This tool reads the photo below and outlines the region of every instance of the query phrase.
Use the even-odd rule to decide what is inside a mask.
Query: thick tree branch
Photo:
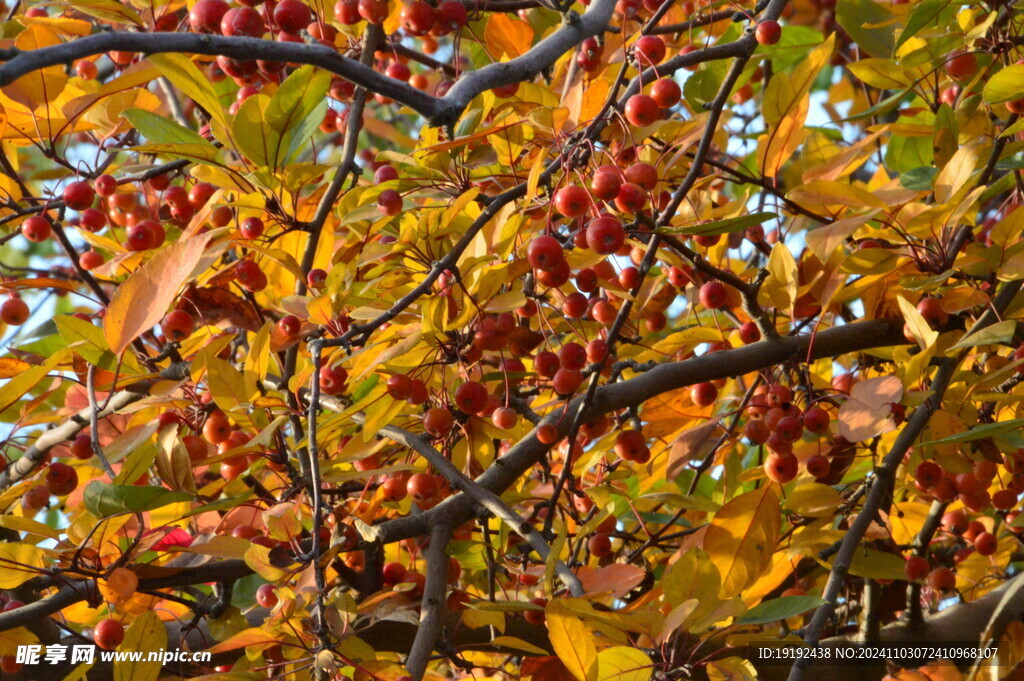
[[[663,364],[631,379],[598,388],[590,407],[581,416],[584,422],[606,413],[642,403],[654,396],[701,382],[736,376],[764,369],[798,357],[810,360],[853,353],[871,348],[905,344],[901,319],[866,321],[827,329],[816,333],[763,341],[735,349],[710,354],[687,360]],[[500,494],[543,457],[550,448],[537,440],[535,429],[510,449],[508,453],[495,461],[476,481],[484,489]],[[376,539],[385,543],[422,535],[434,519],[446,518],[457,524],[472,517],[473,500],[460,495],[448,499],[425,513],[391,520],[374,527]],[[555,426],[562,438],[568,434],[570,420],[562,417],[575,412],[584,398],[580,396],[546,416],[541,423]]]
[[[406,668],[415,681],[419,681],[423,678],[430,657],[441,635],[445,605],[445,597],[448,569],[448,559],[445,551],[452,534],[452,526],[442,523],[431,527],[429,543],[426,552],[426,571],[419,626],[406,662]]]
[[[252,60],[256,54],[263,60],[315,65],[411,108],[430,120],[441,111],[440,100],[405,83],[388,77],[357,60],[346,57],[331,49],[321,45],[268,40],[258,38],[170,32],[139,33],[121,32],[107,32],[84,37],[62,44],[29,51],[12,48],[0,51],[0,60],[7,62],[0,69],[0,86],[6,86],[23,75],[51,66],[69,64],[79,59],[112,51],[124,51],[144,54],[179,53],[224,56],[241,60]]]
[[[36,440],[22,455],[4,470],[0,472],[0,489],[4,489],[28,476],[52,448],[72,438],[89,424],[93,409],[87,407],[73,415],[58,427],[45,431]],[[123,390],[111,397],[105,408],[97,413],[97,418],[102,419],[143,398],[144,395]]]
[[[570,15],[564,25],[521,56],[504,63],[494,63],[478,70],[465,73],[443,98],[438,98],[376,71],[369,66],[324,46],[247,37],[168,32],[141,33],[119,32],[98,33],[55,46],[28,51],[11,48],[0,51],[0,61],[7,61],[0,69],[0,86],[8,85],[21,76],[50,66],[71,64],[76,60],[112,51],[124,51],[144,54],[179,53],[224,56],[241,60],[251,60],[254,54],[265,60],[318,66],[358,85],[409,107],[436,125],[454,124],[473,98],[488,89],[531,79],[553,65],[559,58],[586,38],[603,33],[607,28],[616,0],[596,0],[582,16]]]
[[[434,124],[450,124],[455,122],[472,99],[486,90],[531,79],[551,67],[563,55],[572,50],[586,38],[602,34],[607,30],[615,5],[615,0],[595,0],[583,15],[567,14],[564,25],[519,57],[506,62],[496,62],[478,70],[465,73],[444,96],[442,105],[433,119]]]
[[[39,600],[14,610],[0,613],[0,631],[6,631],[29,623],[36,619],[49,616],[73,604],[97,597],[94,580],[89,579],[66,582],[53,578],[43,578],[43,581],[51,581],[53,585],[61,585],[58,591]],[[244,560],[223,560],[185,569],[163,568],[155,568],[154,571],[162,571],[168,573],[161,576],[139,578],[138,590],[156,590],[173,588],[215,581],[220,582],[230,582],[252,574],[252,569],[246,565]]]

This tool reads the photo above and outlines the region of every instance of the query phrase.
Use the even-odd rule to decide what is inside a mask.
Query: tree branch
[[[453,464],[423,438],[403,429],[392,426],[385,426],[378,431],[377,435],[394,441],[417,452],[448,480],[453,488],[463,492],[486,510],[506,524],[510,529],[524,537],[542,560],[547,561],[550,554],[551,548],[541,535],[530,523],[507,504],[496,494],[483,488],[456,468]],[[584,594],[581,582],[563,561],[555,560],[555,571],[572,595],[579,597]],[[345,411],[344,406],[331,398],[322,398],[321,402],[325,407],[340,413]],[[363,414],[354,414],[351,419],[362,425],[364,419]]]
[[[36,440],[22,455],[4,470],[0,472],[0,490],[4,489],[28,476],[52,448],[74,437],[89,424],[92,409],[87,407],[73,415],[60,426],[44,432]],[[145,395],[122,391],[115,394],[108,402],[105,408],[97,413],[97,418],[101,419],[114,413],[132,403],[142,399]]]
[[[407,106],[430,120],[441,110],[440,100],[405,83],[388,77],[368,66],[321,45],[268,40],[258,38],[170,32],[139,33],[121,32],[105,32],[84,37],[58,45],[27,51],[11,48],[0,51],[0,61],[7,61],[0,69],[0,86],[6,86],[21,76],[51,66],[68,64],[79,59],[112,51],[123,51],[147,54],[170,53],[186,53],[228,57],[241,60],[252,60],[257,54],[262,60],[314,65]]]
[[[527,80],[549,68],[563,55],[572,50],[586,38],[598,35],[606,31],[615,6],[615,0],[595,0],[583,15],[567,14],[565,21],[560,28],[522,55],[507,62],[495,62],[478,70],[465,73],[444,96],[443,101],[432,121],[436,125],[450,124],[455,122],[472,99],[486,90]]]
[[[445,551],[452,534],[452,528],[449,524],[438,523],[431,528],[429,545],[426,551],[426,575],[423,593],[419,627],[406,661],[406,668],[415,681],[422,681],[431,654],[441,634],[445,607],[445,597],[448,569],[448,559]]]
[[[582,415],[583,422],[609,412],[640,404],[654,396],[697,383],[749,373],[782,363],[796,357],[808,357],[808,361],[818,358],[831,357],[873,348],[905,344],[902,320],[882,319],[855,323],[831,328],[812,334],[785,337],[681,361],[663,364],[626,381],[600,387],[596,392],[592,404]],[[535,429],[494,462],[475,482],[485,489],[500,494],[543,457],[549,448],[537,439]],[[435,517],[454,518],[454,522],[463,522],[472,517],[473,500],[461,495],[449,498],[425,513],[394,519],[374,527],[375,537],[384,544],[424,534]],[[567,435],[570,423],[562,415],[575,412],[583,399],[582,395],[546,416],[540,423],[555,426],[561,438]]]

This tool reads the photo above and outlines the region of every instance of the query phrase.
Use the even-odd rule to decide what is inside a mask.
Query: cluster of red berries
[[[749,419],[744,426],[744,435],[753,444],[766,445],[770,452],[763,464],[766,475],[775,482],[784,483],[796,478],[799,468],[799,461],[793,452],[793,445],[804,436],[805,431],[814,435],[821,435],[829,432],[831,418],[826,410],[820,406],[811,406],[803,411],[793,401],[793,394],[790,388],[780,383],[767,387],[762,386],[751,398],[746,410]],[[831,470],[830,458],[822,454],[813,454],[803,463],[808,474],[820,480],[828,478]],[[703,397],[705,403],[713,402],[714,397],[709,394]]]
[[[906,559],[904,569],[907,580],[917,582],[923,581],[938,594],[945,594],[953,591],[956,587],[956,567],[974,553],[987,557],[996,554],[999,549],[999,540],[994,530],[990,530],[982,521],[970,519],[964,509],[955,509],[944,514],[941,520],[941,532],[932,542],[931,552],[934,561],[922,555],[912,555]],[[1010,526],[1010,531],[1019,534],[1024,530]],[[933,566],[933,561],[944,564]],[[1007,516],[1008,523],[1013,519]]]
[[[999,468],[998,463],[984,458],[972,463],[970,471],[952,474],[947,472],[940,464],[934,461],[923,461],[915,469],[913,475],[915,486],[923,495],[944,503],[949,503],[958,499],[971,511],[981,511],[991,506],[1000,511],[1010,510],[1016,505],[1019,495],[1024,492],[1024,455],[1017,455],[1006,458],[1006,465],[1011,474],[1010,480],[1005,482],[1005,487],[993,493],[989,493],[989,488],[998,474]]]

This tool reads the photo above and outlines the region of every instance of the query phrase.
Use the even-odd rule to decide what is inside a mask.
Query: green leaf
[[[112,485],[94,481],[87,485],[83,494],[83,502],[87,511],[97,518],[102,518],[122,514],[153,510],[174,503],[191,500],[194,496],[181,492],[176,492],[160,487],[150,486]]]
[[[987,80],[982,91],[983,99],[990,104],[1012,101],[1024,98],[1024,64],[1014,64],[1003,69]]]
[[[70,315],[59,315],[53,318],[61,337],[74,352],[93,365],[113,371],[117,370],[118,362],[118,357],[110,350],[104,337],[103,330],[90,322]],[[122,373],[138,374],[147,373],[139,365],[134,355],[129,353],[123,356]]]
[[[1008,432],[1012,432],[1024,427],[1024,418],[978,426],[965,432],[935,440],[921,443],[920,446],[963,443],[997,436]]]
[[[927,191],[931,190],[935,178],[939,172],[937,168],[933,167],[917,167],[902,174],[899,179],[902,186],[907,189],[918,191]]]
[[[149,59],[181,92],[193,100],[223,126],[227,127],[227,119],[220,99],[209,79],[189,58],[181,54],[172,53],[150,55]]]
[[[1024,154],[1017,154],[1004,158],[997,162],[996,169],[1002,171],[1006,171],[1024,169]]]
[[[713,101],[725,79],[727,66],[725,62],[715,61],[705,65],[702,69],[692,75],[685,81],[683,89],[685,100],[696,111],[702,111],[704,104]]]
[[[852,122],[867,119],[888,113],[900,105],[904,98],[911,93],[913,88],[911,87],[894,94],[865,110],[842,119],[837,122]]]
[[[934,23],[942,12],[950,4],[943,0],[926,0],[916,6],[907,21],[906,27],[904,28],[895,44],[895,49],[897,49],[924,27]]]
[[[753,608],[736,621],[737,625],[761,625],[785,619],[802,614],[825,603],[823,599],[814,596],[804,595],[784,596],[764,602]]]
[[[905,573],[904,569],[905,561],[901,555],[877,550],[868,547],[864,547],[856,552],[851,562],[849,570],[851,575],[874,579],[885,579],[898,580],[905,579]]]
[[[921,167],[926,167],[934,161],[934,151],[931,137],[913,137],[898,135],[893,135],[885,152],[885,162],[891,169],[901,173],[909,172]]]
[[[270,167],[270,149],[280,142],[279,135],[266,124],[266,115],[265,111],[269,103],[269,97],[261,94],[256,94],[243,101],[235,115],[232,125],[232,133],[242,154],[250,161],[259,166]]]
[[[351,396],[352,404],[357,403],[362,399],[379,383],[380,377],[378,374],[373,374],[359,384],[353,392]]]
[[[157,144],[191,144],[212,146],[207,140],[195,132],[178,124],[169,118],[136,108],[132,108],[124,111],[123,115],[142,135],[148,141]]]
[[[778,218],[777,214],[769,212],[761,212],[684,227],[658,229],[660,233],[692,235],[716,235],[734,232]]]
[[[869,0],[845,0],[836,5],[836,20],[847,32],[858,46],[872,57],[889,58],[893,55],[896,43],[895,36],[896,27],[892,21],[894,15],[880,4]]]
[[[310,65],[305,65],[293,72],[281,85],[271,98],[264,112],[266,123],[278,136],[274,144],[267,144],[267,164],[274,168],[284,165],[295,150],[292,143],[294,135],[298,132],[305,136],[298,139],[298,144],[307,141],[312,132],[308,131],[310,126],[318,126],[322,122],[326,105],[326,96],[330,86],[332,77],[330,73],[316,68]],[[314,115],[319,111],[319,116]]]
[[[963,337],[956,345],[952,346],[950,350],[987,345],[1006,345],[1011,342],[1016,332],[1017,324],[1016,320],[1008,320],[985,327],[979,331]]]
[[[201,145],[195,144],[148,144],[129,147],[130,151],[139,152],[184,159],[194,162],[215,165],[221,165],[216,162],[218,152],[217,148],[205,142]]]
[[[323,98],[309,115],[304,118],[299,124],[291,129],[289,136],[289,147],[283,163],[286,167],[286,172],[302,171],[302,167],[291,165],[304,150],[308,148],[311,139],[323,121],[328,108],[328,98]],[[322,174],[314,171],[320,166],[309,164],[311,177]],[[308,180],[302,184],[310,184]]]

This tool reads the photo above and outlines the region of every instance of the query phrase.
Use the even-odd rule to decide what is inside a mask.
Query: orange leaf
[[[0,379],[6,379],[11,378],[29,369],[31,365],[22,360],[14,358],[0,358]]]
[[[209,649],[210,653],[214,654],[253,646],[271,644],[280,642],[281,638],[268,631],[256,628],[249,628],[216,645]]]
[[[599,568],[584,567],[580,570],[579,577],[587,594],[608,594],[615,598],[623,597],[642,582],[646,573],[642,568],[632,565],[616,563]]]
[[[715,418],[694,427],[684,430],[677,435],[670,448],[669,462],[666,471],[666,477],[670,480],[674,479],[684,471],[688,463],[702,453],[702,449],[711,439],[718,427],[720,419]]]
[[[848,400],[841,407],[838,414],[840,435],[852,442],[859,442],[894,429],[895,425],[890,418],[892,403],[898,403],[903,397],[903,384],[896,376],[884,376],[866,380],[855,385]]]
[[[78,287],[69,280],[46,277],[28,279],[21,279],[5,282],[1,285],[10,290],[39,289],[59,289],[71,292],[76,291]]]
[[[527,657],[523,659],[520,671],[521,677],[524,681],[563,681],[569,677],[568,670],[558,657],[552,656],[544,657]]]
[[[209,286],[205,287],[189,287],[182,296],[178,306],[201,318],[204,324],[215,326],[226,321],[228,325],[251,331],[258,331],[261,326],[259,317],[252,305],[229,290],[218,286]]]
[[[779,500],[768,484],[759,489],[737,496],[719,510],[707,530],[702,547],[715,565],[719,567],[722,577],[720,597],[728,598],[739,593],[764,573],[770,565],[780,537],[781,517]]]
[[[517,57],[523,54],[530,48],[534,36],[534,32],[531,26],[518,18],[513,18],[503,13],[493,13],[485,26],[484,36],[488,47],[497,60],[504,54],[511,58]]]
[[[104,332],[111,349],[115,354],[119,354],[139,335],[159,322],[176,296],[182,284],[186,282],[200,259],[210,235],[200,235],[194,238],[175,243],[163,249],[131,275],[117,290],[107,310],[104,320]]]

